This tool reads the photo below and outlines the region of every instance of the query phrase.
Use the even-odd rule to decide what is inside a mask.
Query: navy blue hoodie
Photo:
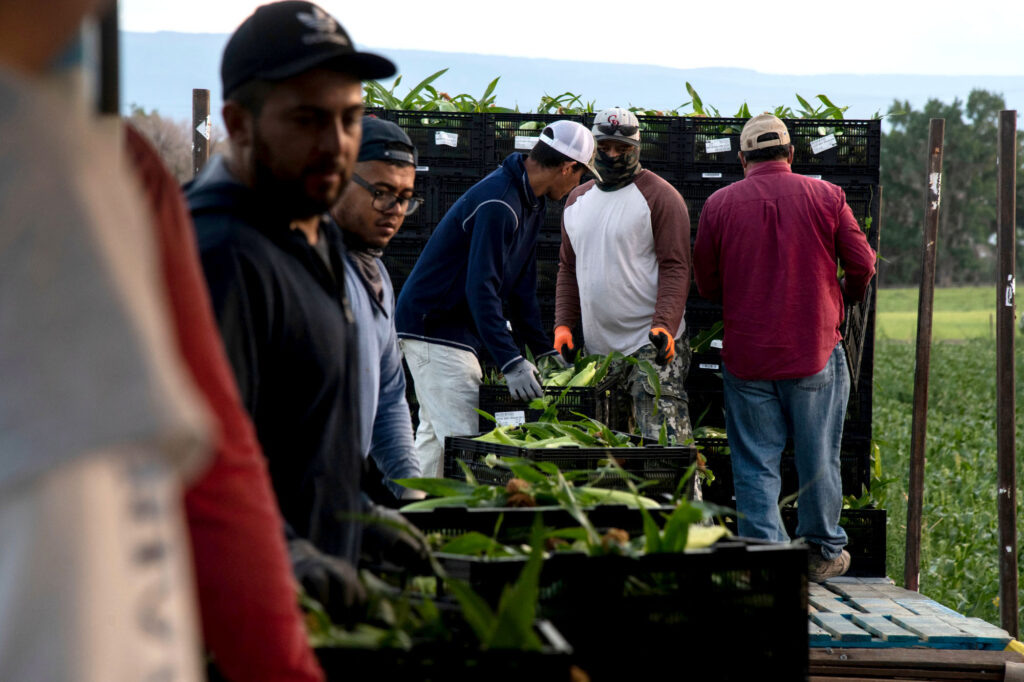
[[[527,345],[536,356],[553,353],[550,337],[542,328],[536,294],[536,243],[545,215],[545,198],[533,195],[524,165],[524,155],[516,152],[505,159],[504,163],[461,196],[436,227],[402,289],[397,304],[395,319],[398,336],[452,346],[479,353],[485,349],[503,372],[522,358],[516,341]],[[502,306],[507,303],[508,315],[515,337],[509,332]]]
[[[279,214],[266,200],[235,180],[220,157],[216,157],[185,190],[196,228],[202,263],[217,320],[245,407],[252,417],[281,510],[291,533],[308,539],[323,551],[357,562],[362,528],[357,522],[339,520],[364,511],[360,488],[363,460],[358,443],[356,331],[345,290],[345,258],[341,231],[330,219],[322,220],[321,227],[329,248],[330,269],[300,231],[290,229],[288,218]]]

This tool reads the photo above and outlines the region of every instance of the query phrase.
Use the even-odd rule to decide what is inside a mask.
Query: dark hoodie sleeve
[[[479,205],[475,213],[472,224],[465,227],[472,230],[465,289],[468,305],[483,343],[502,371],[522,358],[504,319],[500,294],[504,275],[506,261],[518,223],[518,218],[509,205],[502,200],[488,200]]]
[[[527,264],[509,295],[509,316],[515,336],[527,346],[536,358],[555,353],[552,339],[542,328],[540,313],[536,292],[537,286],[536,245]]]

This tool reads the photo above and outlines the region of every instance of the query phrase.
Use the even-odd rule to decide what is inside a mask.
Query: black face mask
[[[629,184],[641,169],[639,161],[639,147],[635,147],[628,152],[613,158],[600,150],[596,153],[595,165],[602,178],[597,184],[598,188],[604,191],[614,191]]]

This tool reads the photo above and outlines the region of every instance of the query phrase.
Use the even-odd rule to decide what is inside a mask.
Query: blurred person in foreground
[[[254,423],[284,520],[293,569],[305,589],[337,619],[355,619],[366,594],[355,570],[362,550],[407,548],[408,535],[387,532],[390,526],[374,523],[364,545],[363,518],[383,513],[367,502],[360,490],[364,462],[359,442],[359,363],[355,319],[345,279],[346,260],[342,232],[327,213],[350,179],[359,148],[363,110],[361,79],[385,78],[395,73],[394,65],[383,57],[357,51],[339,22],[310,2],[287,1],[262,5],[233,32],[222,56],[223,114],[230,154],[213,158],[185,191],[199,240],[201,260],[217,321],[242,399]]]
[[[788,438],[793,440],[799,482],[797,535],[810,545],[809,578],[817,583],[845,573],[850,565],[846,533],[839,524],[842,502],[840,448],[850,382],[839,330],[846,302],[862,301],[874,272],[875,255],[838,186],[791,172],[794,151],[785,123],[767,113],[749,119],[741,131],[739,155],[745,178],[714,193],[705,204],[700,217],[694,251],[695,282],[704,298],[722,301],[724,325],[722,360],[727,433],[731,452],[739,535],[781,542],[789,541],[778,508],[781,485],[780,462]]]
[[[395,295],[388,272],[381,259],[384,250],[401,227],[405,217],[415,212],[424,201],[415,191],[417,152],[407,134],[396,124],[373,117],[364,117],[362,127],[362,140],[351,180],[330,212],[342,230],[347,249],[346,286],[358,330],[360,401],[360,443],[363,456],[370,457],[384,479],[385,490],[377,492],[385,504],[396,505],[400,499],[421,499],[425,493],[401,487],[393,479],[421,477],[421,466],[413,448],[413,437],[402,358],[398,345],[394,322]],[[366,489],[378,490],[378,481],[365,481]]]
[[[559,201],[575,187],[587,170],[598,176],[592,165],[595,143],[590,131],[578,123],[562,119],[545,126],[530,154],[511,153],[498,168],[466,191],[437,225],[399,295],[395,320],[401,347],[412,377],[419,407],[416,449],[425,477],[442,477],[444,437],[478,433],[479,387],[483,378],[479,354],[485,351],[505,376],[510,394],[517,399],[527,400],[543,396],[538,369],[522,355],[521,346],[526,346],[538,357],[550,356],[562,362],[541,323],[537,298],[536,247],[548,200]],[[508,304],[508,322],[502,305]]]
[[[81,22],[104,4],[81,0],[55,0],[44,7],[26,0],[0,1],[0,312],[0,418],[0,680],[201,680],[195,594],[182,507],[182,485],[202,467],[207,423],[200,398],[191,385],[171,340],[171,327],[148,215],[134,184],[120,163],[116,136],[102,134],[83,99],[45,82],[55,59],[73,42]]]

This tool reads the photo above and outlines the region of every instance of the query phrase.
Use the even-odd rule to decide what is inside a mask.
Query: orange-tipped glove
[[[575,353],[569,352],[574,349],[572,333],[569,327],[563,325],[555,327],[554,334],[554,349],[560,353],[565,359],[571,362]]]
[[[649,334],[649,340],[655,348],[657,352],[655,362],[660,366],[664,366],[670,363],[675,357],[675,353],[674,340],[672,336],[666,329],[659,327],[653,327]]]

